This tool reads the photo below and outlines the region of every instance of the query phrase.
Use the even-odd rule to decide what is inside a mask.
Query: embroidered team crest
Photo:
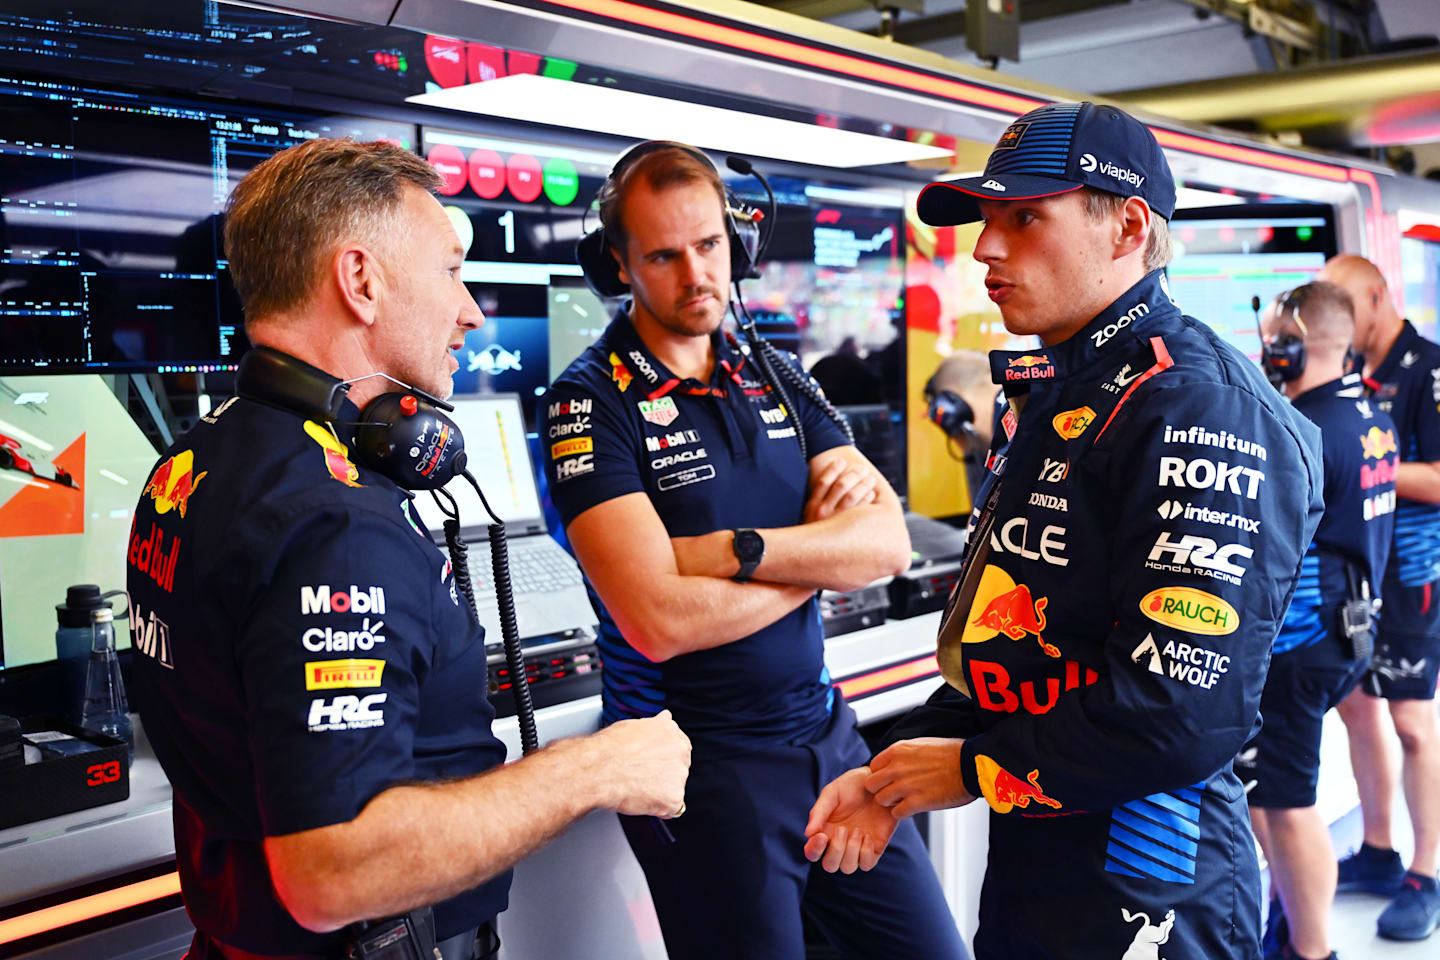
[[[671,424],[679,417],[678,409],[673,399],[669,397],[662,397],[652,401],[639,401],[638,406],[643,418],[647,421],[663,427]]]
[[[994,148],[996,150],[1003,150],[1014,149],[1018,146],[1030,124],[1026,122],[1011,124],[1001,135]]]

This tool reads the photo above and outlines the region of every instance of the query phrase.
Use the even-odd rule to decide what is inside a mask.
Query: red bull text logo
[[[1017,641],[1033,634],[1047,657],[1058,658],[1061,654],[1058,648],[1044,640],[1042,634],[1047,625],[1044,611],[1048,603],[1048,598],[1033,599],[1028,587],[1023,584],[1016,584],[1007,572],[997,566],[987,565],[982,574],[971,609],[981,611],[971,618],[962,636],[962,643],[983,643],[1000,634]]]
[[[1083,407],[1057,414],[1052,420],[1052,425],[1060,437],[1067,440],[1074,439],[1082,435],[1097,416],[1096,412],[1088,406]]]
[[[1063,661],[1063,676],[1051,676],[1013,683],[1010,670],[998,663],[967,658],[966,666],[970,675],[973,697],[982,709],[996,712],[1015,713],[1022,711],[1032,715],[1043,715],[1053,708],[1062,693],[1094,684],[1098,679],[1097,672],[1074,661]],[[1042,688],[1045,700],[1040,699]]]
[[[1012,381],[1033,380],[1055,378],[1056,370],[1048,357],[1029,355],[1010,360],[1005,371],[1005,380]]]
[[[984,797],[996,813],[1006,814],[1017,808],[1027,809],[1032,802],[1058,810],[1062,808],[1061,802],[1045,794],[1038,781],[1038,769],[1031,770],[1026,779],[1022,780],[1007,771],[991,758],[978,753],[975,758],[977,777]]]
[[[172,592],[174,578],[181,542],[178,536],[169,536],[153,521],[148,536],[142,540],[136,533],[133,522],[127,558],[129,566],[142,573],[146,574],[162,589],[168,593]],[[167,552],[167,539],[169,544]]]
[[[202,472],[197,475],[193,473],[193,451],[185,450],[174,455],[158,467],[141,495],[152,497],[155,513],[162,515],[176,509],[182,519],[186,516],[190,497],[208,472]]]
[[[307,421],[304,425],[305,432],[323,449],[326,468],[332,478],[350,487],[363,487],[358,481],[358,468],[348,460],[348,448],[327,429],[314,421]]]
[[[1365,459],[1372,459],[1379,460],[1392,453],[1399,453],[1393,430],[1386,430],[1382,431],[1379,427],[1371,426],[1366,434],[1361,435],[1359,439],[1363,450]]]
[[[612,380],[618,385],[620,392],[625,393],[634,377],[615,352],[610,352],[609,359],[612,369]]]
[[[1233,634],[1240,622],[1238,612],[1226,601],[1207,592],[1191,587],[1163,587],[1148,593],[1140,602],[1140,610],[1148,618],[1160,624],[1194,634],[1215,636]]]

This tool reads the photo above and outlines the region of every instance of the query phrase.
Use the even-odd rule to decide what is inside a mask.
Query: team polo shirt
[[[607,329],[555,382],[544,402],[541,435],[552,500],[566,525],[591,507],[630,493],[646,494],[671,537],[702,535],[718,530],[789,527],[802,523],[809,473],[794,434],[803,428],[811,457],[847,442],[842,432],[816,404],[794,390],[787,391],[798,408],[788,411],[767,385],[745,350],[730,335],[713,334],[714,370],[708,382],[677,377],[645,347],[623,308]],[[737,734],[744,737],[788,738],[812,732],[824,724],[833,694],[823,663],[823,636],[815,597],[754,634],[721,646],[652,663],[623,637],[586,575],[599,624],[599,647],[603,662],[603,721],[651,716],[668,707],[691,738]]]
[[[457,593],[450,563],[419,525],[408,493],[348,457],[359,410],[347,403],[335,433],[294,413],[236,397],[171,445],[142,488],[126,555],[135,649],[132,693],[157,756],[172,785],[176,857],[186,909],[198,930],[252,954],[339,954],[343,935],[311,933],[296,923],[273,892],[263,839],[349,822],[378,794],[397,784],[470,776],[503,762],[506,749],[492,734],[483,633]],[[494,917],[507,905],[508,872],[435,907],[437,932],[447,937]]]
[[[1300,576],[1292,602],[1274,646],[1275,654],[1312,644],[1332,633],[1334,607],[1348,600],[1347,561],[1367,577],[1373,595],[1378,595],[1393,537],[1396,500],[1394,484],[1399,458],[1395,424],[1373,401],[1363,396],[1363,386],[1357,373],[1317,387],[1293,399],[1294,408],[1322,429],[1325,509],[1313,542],[1302,561]]]
[[[1406,321],[1396,342],[1382,362],[1365,381],[1377,406],[1390,415],[1397,429],[1401,462],[1440,462],[1440,345],[1421,337],[1412,324]],[[1440,577],[1440,505],[1399,498],[1397,506],[1393,547],[1389,567],[1390,578],[1403,586],[1413,587],[1431,583]]]

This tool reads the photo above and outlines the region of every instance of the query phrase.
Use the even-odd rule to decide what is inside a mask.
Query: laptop
[[[468,467],[505,525],[518,631],[527,648],[537,644],[595,637],[596,619],[577,563],[549,534],[529,453],[520,398],[517,394],[487,394],[453,400],[454,412],[450,414],[464,438]],[[487,646],[500,643],[501,636],[488,536],[490,520],[472,486],[461,477],[445,487],[458,501],[462,540],[468,545],[468,561],[480,623],[485,628]],[[429,492],[417,493],[415,503],[422,522],[443,551],[445,516]]]

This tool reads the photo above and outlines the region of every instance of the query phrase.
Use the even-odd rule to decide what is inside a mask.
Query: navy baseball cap
[[[1148,127],[1117,108],[1088,102],[1047,104],[1018,118],[1002,133],[987,162],[982,176],[932,183],[922,190],[917,201],[920,220],[939,227],[980,221],[978,199],[1008,201],[1055,196],[1088,186],[1125,196],[1138,196],[1145,200],[1154,214],[1170,220],[1176,204],[1175,184],[1165,155]]]

